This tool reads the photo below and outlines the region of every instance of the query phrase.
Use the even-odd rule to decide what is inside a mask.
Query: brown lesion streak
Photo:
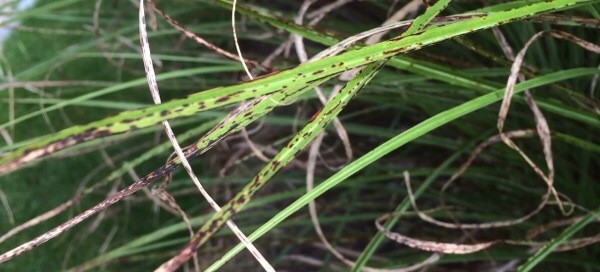
[[[406,50],[406,48],[402,47],[398,47],[400,48],[396,48],[391,50],[383,51],[383,54],[386,55],[395,55],[402,52]]]
[[[32,161],[38,158],[76,144],[85,140],[99,137],[103,137],[112,134],[107,128],[91,128],[79,133],[73,134],[61,139],[50,142],[40,147],[32,148],[24,150],[22,154],[7,162],[0,164],[0,173],[8,172],[15,169],[21,165]]]
[[[272,166],[269,169],[259,172],[254,178],[252,182],[245,186],[243,190],[226,204],[223,208],[201,227],[191,240],[173,257],[159,268],[158,271],[174,271],[183,264],[188,261],[195,252],[216,232],[235,214],[247,204],[251,198],[265,183],[265,175],[274,173],[282,162],[278,160],[274,160],[271,162]]]
[[[215,233],[235,214],[247,203],[255,192],[258,191],[263,184],[260,180],[264,177],[260,174],[255,177],[254,182],[248,185],[235,197],[224,206],[221,211],[214,215],[211,220],[205,223],[188,243],[182,247],[182,249],[168,261],[163,264],[158,270],[161,271],[174,271],[189,260],[194,253]]]
[[[163,264],[157,271],[174,271],[190,259],[193,254],[210,238],[212,234],[218,231],[238,210],[235,206],[242,207],[249,199],[242,195],[243,196],[237,198],[233,201],[230,201],[227,205],[223,207],[221,211],[216,214],[211,221],[206,222],[188,243],[182,247],[182,249],[168,261]],[[239,203],[238,205],[230,204],[232,203]]]

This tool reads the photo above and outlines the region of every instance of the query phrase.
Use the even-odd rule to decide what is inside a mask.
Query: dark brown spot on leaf
[[[217,103],[224,102],[230,99],[231,98],[230,95],[225,95],[227,96],[224,96],[216,100]]]

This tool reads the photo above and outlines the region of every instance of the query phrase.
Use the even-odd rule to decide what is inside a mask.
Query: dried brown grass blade
[[[449,254],[467,254],[483,250],[497,243],[499,241],[495,241],[473,244],[466,244],[444,243],[430,241],[412,238],[398,233],[387,230],[382,224],[384,220],[392,216],[392,214],[384,214],[384,215],[376,219],[375,224],[378,230],[382,232],[387,238],[408,246],[414,248],[427,251]]]
[[[528,41],[515,57],[506,86],[506,90],[502,102],[498,117],[497,125],[501,138],[503,142],[521,155],[535,172],[544,180],[559,206],[564,215],[568,213],[565,209],[553,184],[554,180],[554,168],[551,147],[550,129],[546,120],[533,99],[533,97],[530,93],[526,92],[526,99],[535,116],[536,128],[543,147],[544,156],[548,170],[547,175],[503,132],[504,127],[514,90],[515,85],[520,75],[520,70],[526,53],[531,44],[544,34],[548,34],[559,39],[564,39],[572,42],[591,52],[600,53],[600,46],[584,40],[566,32],[555,30],[547,30],[536,33]],[[500,39],[506,54],[511,55],[512,51],[507,47],[507,43]]]

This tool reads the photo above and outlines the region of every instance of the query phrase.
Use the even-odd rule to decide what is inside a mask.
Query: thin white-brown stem
[[[154,71],[146,30],[143,4],[145,0],[140,0],[139,18],[140,30],[140,39],[142,48],[144,64],[145,69],[150,91],[155,104],[162,104],[160,94]],[[215,211],[220,211],[221,209],[219,205],[214,201],[210,195],[204,188],[195,174],[180,146],[168,121],[164,120],[162,123],[166,133],[174,148],[178,157],[187,173],[203,196]],[[232,231],[248,249],[265,269],[267,271],[275,271],[269,263],[232,221],[228,219],[227,224]],[[196,269],[198,269],[198,262],[195,260]]]

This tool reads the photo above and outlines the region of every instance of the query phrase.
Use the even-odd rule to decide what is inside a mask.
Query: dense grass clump
[[[438,271],[592,271],[600,269],[598,240],[600,144],[597,139],[600,123],[598,102],[600,3],[594,0],[512,1],[243,1],[235,4],[235,38],[232,29],[232,0],[146,1],[145,18],[148,42],[163,104],[153,105],[140,40],[139,1],[38,0],[32,8],[16,12],[14,0],[1,5],[0,27],[11,28],[11,33],[0,46],[0,167],[0,271],[71,270],[146,271],[158,268],[210,271],[261,271],[261,265],[224,223],[231,218],[276,271],[376,271],[408,267]],[[196,176],[223,210],[216,212],[199,193],[165,134],[163,121],[168,121]]]

